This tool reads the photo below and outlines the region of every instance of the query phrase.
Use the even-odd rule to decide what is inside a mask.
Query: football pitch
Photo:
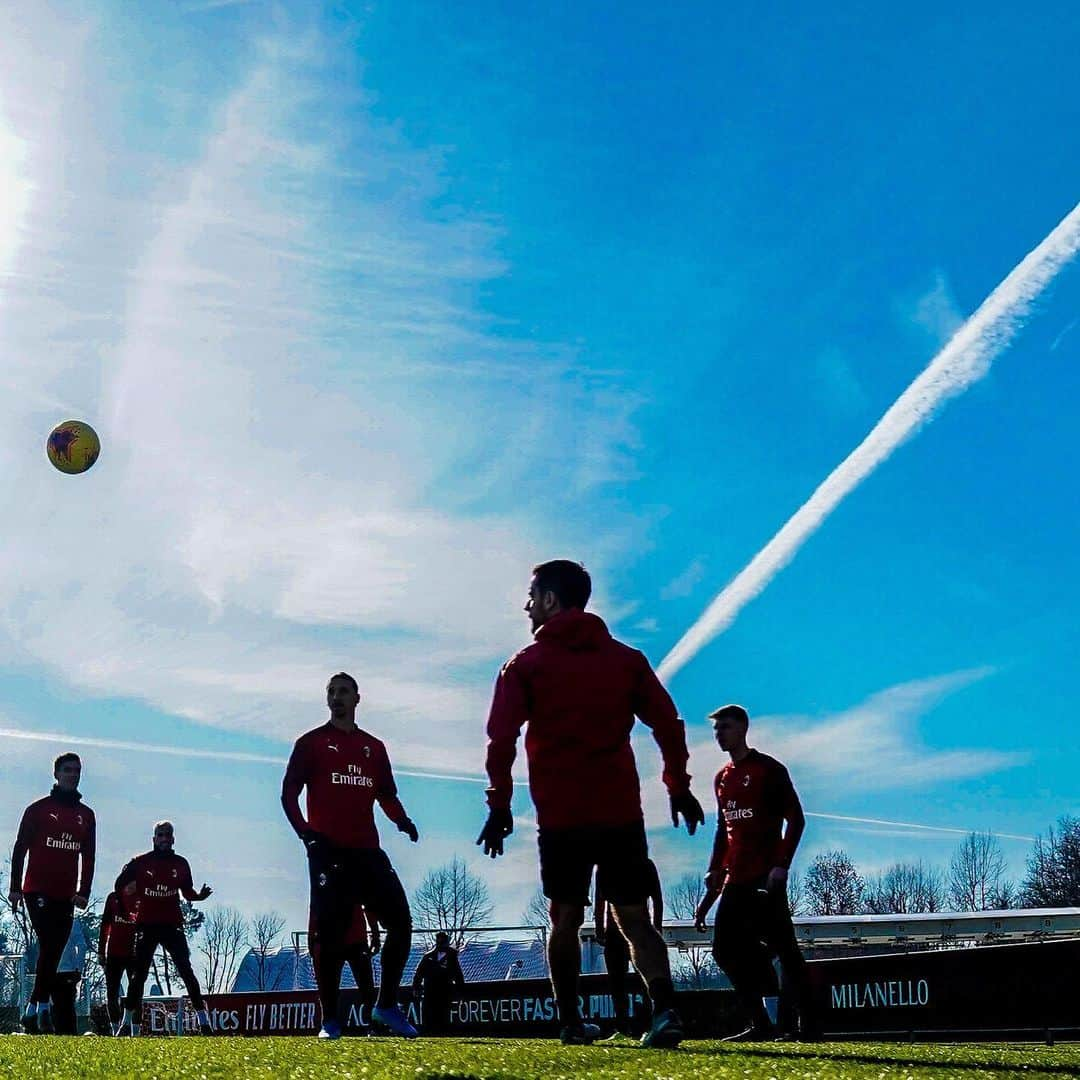
[[[118,1077],[190,1080],[248,1076],[311,1078],[339,1080],[425,1080],[428,1076],[480,1080],[552,1080],[584,1078],[599,1080],[702,1080],[713,1077],[768,1080],[772,1078],[902,1078],[1059,1077],[1080,1076],[1080,1045],[962,1045],[879,1043],[732,1046],[710,1041],[689,1042],[677,1051],[643,1051],[634,1046],[565,1047],[553,1040],[448,1039],[432,1040],[349,1039],[323,1044],[312,1038],[121,1040],[98,1038],[0,1037],[0,1076],[54,1080]]]

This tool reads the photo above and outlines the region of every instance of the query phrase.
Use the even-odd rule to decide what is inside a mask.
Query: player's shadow
[[[967,1071],[981,1073],[992,1069],[996,1075],[1058,1074],[1074,1077],[1078,1075],[1076,1063],[1063,1064],[1030,1061],[1016,1064],[1008,1064],[993,1060],[990,1055],[976,1060],[955,1057],[946,1059],[930,1059],[898,1051],[894,1053],[853,1053],[809,1046],[804,1050],[778,1050],[765,1047],[749,1047],[736,1051],[725,1049],[705,1049],[696,1052],[712,1057],[721,1057],[736,1053],[741,1056],[757,1057],[779,1061],[813,1061],[830,1060],[835,1062],[910,1069]]]

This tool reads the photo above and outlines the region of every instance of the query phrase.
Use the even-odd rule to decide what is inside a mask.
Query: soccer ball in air
[[[84,422],[75,420],[68,420],[54,427],[47,440],[47,453],[50,461],[60,471],[69,474],[81,474],[90,469],[98,458],[100,451],[100,441],[94,429]]]

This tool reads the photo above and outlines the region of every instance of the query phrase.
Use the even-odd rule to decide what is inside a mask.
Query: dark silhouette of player
[[[83,803],[78,788],[82,773],[79,755],[68,752],[54,759],[54,785],[49,795],[30,805],[24,812],[12,854],[9,901],[15,911],[24,903],[39,944],[34,985],[22,1021],[27,1033],[52,1033],[55,1028],[51,1007],[57,976],[57,969],[72,931],[75,908],[86,909],[93,880],[96,846],[96,819],[93,811]]]
[[[584,610],[591,595],[591,580],[583,566],[563,559],[535,566],[525,607],[535,640],[505,664],[497,681],[487,727],[488,819],[478,840],[492,858],[502,854],[505,837],[511,833],[512,766],[521,729],[527,725],[525,740],[530,789],[537,813],[541,878],[545,896],[551,901],[552,930],[548,944],[548,960],[565,1043],[589,1043],[600,1035],[597,1025],[583,1023],[578,1004],[581,928],[594,868],[653,1004],[653,1024],[642,1040],[644,1046],[671,1047],[683,1040],[683,1025],[676,1010],[667,949],[648,916],[649,862],[638,775],[630,737],[636,716],[651,728],[664,760],[663,778],[670,797],[673,824],[682,816],[691,835],[705,816],[690,790],[684,724],[644,655],[613,638],[601,618]]]
[[[779,958],[786,992],[794,996],[799,1016],[798,1031],[785,1034],[808,1040],[818,1037],[817,1027],[811,1004],[806,965],[795,935],[786,893],[787,873],[806,824],[801,804],[786,769],[780,762],[747,746],[749,715],[740,705],[727,705],[710,714],[717,742],[731,759],[717,774],[714,783],[718,809],[718,825],[705,885],[706,889],[694,919],[702,932],[711,906],[719,898],[714,929],[713,955],[731,982],[749,1026],[731,1040],[758,1041],[775,1038],[779,989],[771,958]]]
[[[373,915],[386,932],[381,958],[381,983],[372,1019],[394,1033],[410,1038],[418,1034],[396,1003],[400,982],[410,949],[412,924],[407,897],[386,853],[381,849],[373,813],[376,802],[398,829],[416,843],[419,833],[398,799],[390,761],[383,742],[356,725],[355,716],[360,697],[356,680],[344,671],[331,677],[326,689],[330,721],[302,735],[295,745],[284,776],[281,799],[287,818],[306,847],[309,865],[312,910],[320,944],[316,972],[323,1017],[319,1038],[334,1039],[342,1037],[337,1007],[349,925],[357,904]],[[307,789],[307,818],[300,810],[299,795]]]

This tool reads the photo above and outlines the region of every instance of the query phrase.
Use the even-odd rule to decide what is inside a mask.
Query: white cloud
[[[706,570],[704,561],[699,558],[695,558],[674,578],[661,589],[661,598],[665,600],[689,596],[704,579]]]
[[[964,315],[957,304],[944,274],[939,270],[935,275],[934,284],[916,299],[910,310],[910,319],[928,333],[937,344],[942,345],[952,337],[964,322]]]
[[[941,701],[992,674],[992,668],[979,668],[903,683],[879,691],[856,705],[825,716],[764,715],[752,717],[750,744],[785,763],[799,792],[805,810],[831,821],[903,829],[908,832],[983,830],[983,821],[935,823],[885,820],[836,814],[837,802],[883,792],[922,791],[950,782],[972,779],[1022,765],[1029,759],[1027,753],[973,748],[943,750],[927,743],[918,725]],[[726,759],[710,738],[690,745],[690,768],[699,797],[708,802],[710,780]],[[647,820],[660,824],[669,810],[658,775],[644,784]]]
[[[34,197],[19,213],[28,236],[0,290],[0,305],[13,313],[0,331],[0,447],[15,505],[0,566],[0,650],[7,664],[42,670],[85,692],[136,699],[203,723],[288,739],[322,717],[322,685],[331,670],[353,670],[362,683],[364,722],[393,734],[396,764],[477,772],[491,681],[500,661],[528,638],[521,606],[529,566],[554,550],[571,551],[598,570],[635,526],[625,517],[601,532],[573,509],[626,466],[636,399],[609,376],[568,375],[574,357],[564,348],[519,343],[496,331],[474,300],[481,282],[504,271],[492,222],[439,208],[442,162],[373,119],[348,79],[346,52],[316,33],[288,28],[258,46],[254,67],[224,103],[208,102],[200,157],[178,167],[162,150],[156,162],[96,138],[94,117],[72,105],[83,91],[85,33],[51,43],[44,27],[23,28],[0,49],[0,61],[32,32],[46,72],[70,59],[67,83],[49,86],[52,108],[32,110],[33,70],[1,92],[21,94],[23,164]],[[104,438],[101,461],[88,476],[72,479],[50,472],[41,449],[45,431],[68,413],[93,420]],[[137,196],[111,190],[100,178],[130,170],[139,177]],[[74,200],[62,187],[84,176]]]

